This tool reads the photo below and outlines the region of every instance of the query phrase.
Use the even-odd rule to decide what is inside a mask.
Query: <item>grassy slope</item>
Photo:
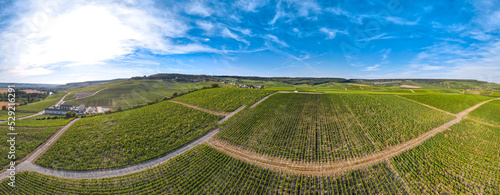
[[[491,124],[498,125],[500,126],[500,100],[495,100],[493,101],[485,104],[468,114],[468,116],[474,119],[480,120]]]
[[[41,101],[28,104],[27,105],[19,106],[16,109],[16,111],[23,112],[33,112],[35,113],[44,110],[44,109],[53,105],[59,101],[63,96],[67,94],[66,92],[62,91],[60,92],[55,94],[47,97],[47,98]]]
[[[392,159],[393,162],[400,175],[409,183],[411,188],[415,194],[425,194],[429,193],[442,194],[500,194],[500,178],[498,174],[500,171],[500,128],[497,128],[479,124],[470,120],[464,119],[458,124],[453,125],[450,131],[446,131],[442,132],[414,148]]]
[[[211,85],[211,82],[191,83],[172,82],[157,80],[122,80],[108,83],[100,87],[93,87],[91,91],[96,91],[99,89],[107,87],[108,88],[93,96],[73,101],[68,101],[67,104],[79,105],[84,104],[87,106],[106,106],[110,107],[127,106],[131,106],[164,99],[165,96],[170,96],[174,93],[180,93],[184,92]],[[78,90],[78,92],[90,91],[87,88]]]
[[[423,95],[403,95],[403,97],[417,101],[452,113],[458,113],[481,102],[492,98],[492,97],[464,94],[466,95],[458,95],[436,94],[427,94]]]
[[[255,89],[228,88],[227,88],[216,88],[212,89],[201,90],[178,97],[173,100],[175,100],[198,106],[217,111],[221,111],[228,112],[233,111],[242,105],[250,105],[261,99],[266,96],[274,92],[273,90]]]
[[[17,159],[21,159],[27,154],[36,148],[41,144],[61,127],[15,127],[15,132],[19,134],[16,137],[16,155]],[[6,134],[9,132],[11,132],[8,126],[0,126],[0,134],[4,135],[4,139],[0,146],[0,155],[2,155],[2,158],[0,158],[0,165],[4,166],[11,161],[7,158],[7,154],[9,150],[10,145],[6,141],[8,138]]]
[[[166,101],[156,104],[122,112],[82,119],[78,121],[43,155],[35,162],[45,167],[73,170],[86,170],[114,168],[137,163],[161,156],[199,137],[217,126],[218,116],[213,115],[174,103]]]
[[[319,177],[315,176],[303,176],[276,172],[242,162],[205,145],[201,145],[157,167],[141,172],[114,178],[74,180],[57,178],[31,172],[17,173],[16,178],[19,184],[16,188],[8,187],[6,180],[0,184],[0,193],[11,194],[30,194],[34,192],[38,194],[54,194],[58,193],[71,194],[162,194],[166,193],[173,194],[322,194],[321,189],[332,194],[405,194],[401,184],[385,163],[380,164],[354,171],[350,171],[343,175]]]

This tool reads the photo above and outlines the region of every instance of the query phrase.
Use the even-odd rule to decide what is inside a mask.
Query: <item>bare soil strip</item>
[[[46,112],[43,110],[35,114],[31,115],[18,118],[15,120],[20,120],[33,117],[36,116],[44,114]],[[70,92],[69,92],[61,98],[57,103],[52,106],[54,106],[62,104],[65,101],[63,101],[66,96],[70,94]]]
[[[367,167],[387,160],[419,145],[423,142],[439,133],[448,129],[453,125],[457,123],[467,114],[471,111],[484,104],[493,100],[492,99],[480,103],[465,110],[457,114],[456,118],[419,136],[402,144],[390,147],[382,151],[377,152],[358,158],[328,163],[304,162],[292,161],[288,159],[284,159],[256,153],[230,144],[221,140],[213,139],[209,140],[207,144],[220,151],[235,158],[239,159],[251,164],[279,171],[305,175],[333,175],[348,171]]]
[[[108,88],[104,88],[97,91],[93,92],[78,92],[75,94],[76,98],[71,100],[66,100],[66,102],[71,101],[77,100],[93,96],[100,92],[101,91],[106,89]]]
[[[433,109],[443,112],[447,114],[457,116],[457,114],[454,114],[440,109],[426,104],[410,99],[406,98],[402,96],[396,95],[397,96],[405,99],[419,104]]]
[[[146,170],[164,163],[173,158],[181,154],[210,139],[219,132],[218,128],[197,139],[183,146],[172,151],[164,156],[141,163],[122,168],[91,171],[70,171],[51,169],[39,166],[34,164],[37,158],[42,154],[72,125],[80,118],[77,118],[60,129],[43,144],[24,158],[23,158],[21,163],[16,166],[16,173],[19,173],[23,171],[32,171],[47,175],[63,178],[74,179],[83,179],[102,178],[122,176]],[[245,104],[228,115],[223,119],[219,121],[220,124],[245,108]],[[10,172],[4,171],[0,175],[0,181],[5,180]]]
[[[249,107],[252,108],[256,106],[262,102],[266,99],[275,94],[279,92],[275,92],[273,93],[272,93],[266,96]]]
[[[226,116],[230,113],[220,112],[215,111],[200,107],[193,105],[178,101],[172,100],[168,100],[171,102],[183,105],[194,109],[201,110],[201,111],[216,115],[221,116]]]

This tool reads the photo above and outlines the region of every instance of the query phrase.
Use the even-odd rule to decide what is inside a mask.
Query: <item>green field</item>
[[[170,97],[174,93],[180,93],[187,92],[191,90],[195,90],[204,86],[210,86],[213,82],[201,82],[197,83],[185,82],[173,82],[157,80],[122,80],[104,84],[101,87],[93,86],[89,89],[85,88],[74,90],[71,92],[81,92],[96,91],[103,88],[108,88],[92,96],[72,101],[70,101],[64,103],[77,106],[83,104],[86,106],[103,106],[110,107],[131,106],[143,104],[157,100],[162,100],[166,97]],[[72,95],[69,100],[74,99]]]
[[[410,99],[441,109],[455,114],[460,112],[479,103],[488,100],[493,98],[491,97],[482,96],[476,95],[472,95],[468,94],[462,95],[435,94],[426,94],[424,95],[402,95],[402,97]]]
[[[236,110],[239,107],[243,105],[247,105],[249,106],[254,103],[266,96],[274,92],[273,90],[253,89],[231,88],[215,88],[213,89],[207,89],[198,91],[181,96],[174,99],[175,100],[202,107],[212,110],[223,112],[228,112]]]
[[[483,105],[468,114],[468,116],[474,119],[480,120],[490,124],[499,125],[500,127],[500,100],[494,100]]]
[[[201,145],[171,160],[164,164],[146,171],[120,177],[99,179],[72,180],[46,176],[37,173],[29,172],[17,173],[16,178],[19,187],[11,188],[5,181],[0,184],[0,192],[7,194],[166,194],[293,194],[320,194],[324,193],[339,194],[405,194],[402,183],[399,183],[385,163],[362,169],[348,172],[342,175],[325,177],[313,176],[303,176],[276,172],[248,164],[221,153],[205,145]]]
[[[411,188],[415,194],[425,194],[429,193],[442,194],[500,194],[500,128],[483,125],[468,120],[464,120],[457,124],[451,127],[451,130],[442,132],[418,146],[392,159],[392,161],[401,176],[409,183]]]
[[[14,121],[16,126],[29,127],[48,127],[59,126],[63,126],[71,121],[74,118],[67,118],[49,119],[45,119],[48,117],[52,117],[54,116],[43,115],[40,115],[32,117],[26,119],[18,120]],[[6,123],[1,123],[0,125],[6,126],[9,124],[5,122]]]
[[[66,92],[62,91],[60,92],[55,94],[47,97],[47,98],[38,102],[36,102],[21,106],[17,106],[16,109],[17,112],[32,112],[34,113],[39,112],[53,105],[59,101],[63,96],[67,94]]]
[[[81,119],[71,126],[54,145],[49,148],[35,163],[50,168],[72,170],[89,170],[113,168],[134,164],[155,158],[163,155],[201,136],[217,126],[218,116],[213,115],[174,103],[164,101],[159,103],[127,111]]]
[[[454,118],[454,117],[399,97],[392,95],[327,94],[316,95],[306,94],[285,94],[279,93],[270,97],[254,108],[250,108],[235,116],[227,122],[216,137],[229,143],[259,153],[297,161],[318,162],[329,162],[358,157],[407,141],[444,123]]]
[[[16,144],[16,150],[15,156],[17,160],[22,158],[29,153],[35,149],[40,145],[59,129],[61,127],[15,127],[15,132],[18,134],[15,136]],[[0,133],[4,136],[2,142],[0,146],[0,153],[2,156],[0,159],[0,165],[3,166],[8,164],[11,160],[7,158],[9,150],[10,144],[5,140],[9,140],[7,133],[11,132],[8,126],[0,126]]]

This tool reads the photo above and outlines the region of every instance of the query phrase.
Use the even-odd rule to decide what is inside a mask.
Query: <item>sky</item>
[[[221,75],[307,77],[326,77],[371,79],[386,78],[426,78],[471,79],[500,83],[500,1],[491,0],[415,1],[385,0],[359,1],[269,0],[209,1],[200,0],[182,1],[126,0],[71,0],[0,0],[0,82],[65,84],[63,83],[124,78],[162,73]]]

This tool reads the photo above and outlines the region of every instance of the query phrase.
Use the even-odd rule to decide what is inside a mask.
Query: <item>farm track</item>
[[[413,148],[419,145],[423,142],[439,133],[448,129],[453,125],[459,122],[466,115],[473,110],[482,105],[496,99],[491,99],[475,105],[455,115],[456,118],[413,139],[401,144],[387,148],[384,150],[377,152],[358,158],[344,160],[331,163],[310,163],[294,161],[289,160],[256,153],[227,143],[217,139],[211,139],[206,143],[221,152],[254,165],[280,171],[297,174],[308,175],[314,175],[318,176],[325,175],[333,175],[352,170],[363,168],[385,161],[403,152]]]
[[[171,102],[179,104],[195,109],[212,114],[220,116],[226,116],[230,114],[231,113],[219,112],[215,111],[200,107],[186,103],[178,101],[172,100],[168,100]]]
[[[32,163],[41,155],[73,124],[80,119],[76,119],[67,124],[59,130],[40,146],[25,157],[22,162],[16,166],[16,173],[23,171],[32,171],[47,175],[63,178],[76,179],[104,178],[122,176],[146,170],[164,163],[172,158],[181,154],[191,149],[200,144],[204,143],[224,153],[233,157],[255,165],[276,170],[299,174],[310,175],[333,175],[347,171],[366,167],[386,160],[416,146],[440,132],[444,131],[454,124],[458,123],[463,117],[473,110],[482,105],[496,99],[492,99],[480,103],[457,114],[456,118],[442,125],[427,132],[416,138],[402,144],[388,148],[382,151],[356,159],[350,159],[340,162],[325,164],[321,164],[298,162],[292,162],[286,159],[281,159],[254,153],[222,142],[212,137],[219,132],[218,128],[197,139],[177,149],[162,157],[138,164],[118,169],[99,170],[93,171],[65,171],[45,168]],[[242,106],[218,122],[221,123],[246,107]],[[7,178],[9,172],[3,171],[0,175],[0,181]],[[57,104],[62,103],[63,97]]]
[[[433,109],[443,112],[447,114],[457,116],[457,114],[450,113],[450,112],[442,110],[438,108],[425,104],[411,99],[407,98],[397,95],[395,96],[397,96],[405,99],[419,104]]]
[[[32,171],[47,175],[63,178],[74,179],[85,179],[102,178],[122,176],[146,170],[158,166],[179,155],[210,139],[219,132],[218,128],[191,142],[174,150],[163,156],[144,162],[122,168],[90,171],[71,171],[52,169],[47,168],[34,164],[37,158],[43,154],[56,140],[80,118],[77,118],[64,126],[53,135],[45,142],[35,150],[22,159],[21,163],[16,166],[16,173],[24,171]],[[247,106],[241,106],[230,114],[229,114],[218,122],[221,123],[233,116],[235,114],[244,109]],[[0,181],[5,180],[10,172],[5,171],[0,174]]]
[[[77,100],[93,96],[100,92],[101,91],[106,89],[108,88],[104,88],[102,89],[101,89],[97,91],[96,91],[92,94],[87,96],[81,97],[77,96],[77,98],[75,99],[73,99],[65,101],[65,102]]]

